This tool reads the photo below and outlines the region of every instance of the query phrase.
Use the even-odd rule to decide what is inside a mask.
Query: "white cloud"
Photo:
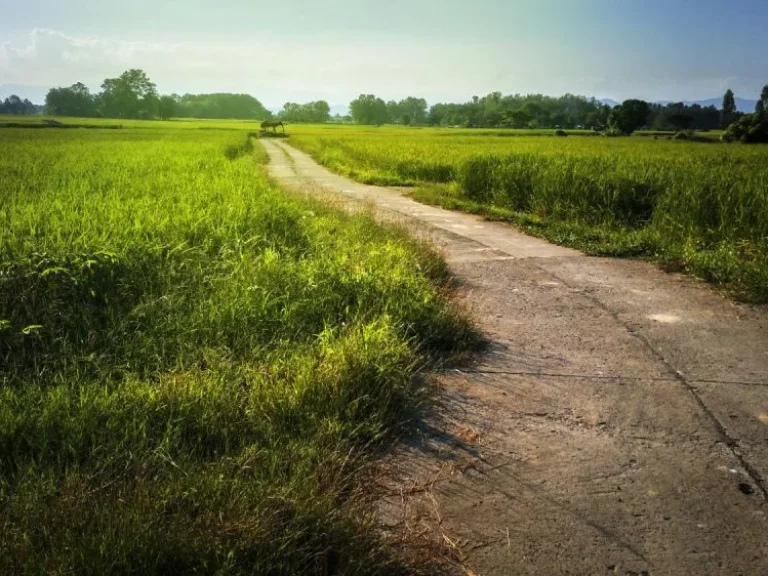
[[[684,63],[668,65],[661,74],[653,59],[639,53],[628,59],[613,59],[609,53],[587,43],[570,45],[566,51],[543,38],[538,40],[511,37],[505,40],[469,42],[455,39],[377,34],[302,35],[263,33],[227,40],[128,39],[74,36],[55,30],[38,28],[23,36],[0,43],[0,86],[36,87],[34,100],[44,87],[68,85],[79,81],[97,90],[105,77],[114,77],[129,68],[143,68],[163,92],[248,92],[267,105],[282,105],[286,100],[304,101],[323,97],[332,104],[344,104],[361,92],[372,92],[386,99],[415,95],[425,97],[429,102],[460,100],[494,91],[557,94],[568,92],[620,99],[629,97],[678,99],[710,96],[727,83],[705,69],[694,71]]]
[[[513,85],[516,80],[529,84],[536,74],[537,62],[513,56],[524,51],[521,46],[482,44],[471,45],[384,36],[360,38],[310,37],[295,38],[290,36],[260,34],[257,38],[229,41],[145,41],[71,36],[55,30],[36,29],[20,41],[0,44],[0,84],[59,86],[80,81],[96,89],[102,81],[132,67],[144,68],[162,92],[242,91],[252,93],[267,104],[280,104],[289,99],[325,98],[334,103],[346,102],[361,91],[373,92],[385,98],[403,97],[408,94],[423,95],[431,99],[459,98],[486,91],[524,89]]]

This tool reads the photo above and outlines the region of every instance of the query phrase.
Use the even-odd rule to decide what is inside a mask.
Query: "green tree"
[[[319,100],[308,104],[310,110],[311,122],[324,123],[330,120],[330,107],[327,101]]]
[[[177,101],[173,96],[165,95],[159,98],[158,112],[160,119],[166,120],[176,116]]]
[[[261,120],[270,119],[273,115],[255,98],[248,94],[215,93],[211,94],[185,94],[177,99],[177,116],[191,118],[235,119],[252,120]]]
[[[117,78],[111,78],[105,79],[102,85],[102,93],[101,98],[102,110],[105,116],[121,118],[150,118],[158,115],[159,109],[159,100],[155,84],[151,82],[145,71],[138,69],[130,69],[122,74]]]
[[[728,142],[739,141],[746,143],[768,143],[768,85],[764,85],[761,94],[756,106],[754,114],[745,114],[729,125],[722,137],[723,140]]]
[[[768,143],[768,117],[764,114],[746,114],[728,126],[721,139],[727,142],[740,141],[744,143]]]
[[[691,116],[686,114],[678,113],[669,116],[667,120],[672,125],[674,129],[680,131],[689,129],[695,119]]]
[[[651,110],[650,105],[646,102],[641,100],[631,99],[625,101],[620,105],[613,108],[608,119],[608,126],[613,129],[629,135],[645,125]]]
[[[504,95],[499,92],[493,92],[481,97],[477,96],[464,103],[435,103],[430,109],[425,121],[432,125],[492,127],[512,127],[523,128],[530,125],[538,127],[552,127],[559,125],[566,127],[585,126],[603,128],[607,123],[611,108],[595,99],[571,94],[555,97],[538,94],[522,95],[518,94]],[[398,115],[393,118],[403,117]]]
[[[532,118],[529,113],[522,109],[517,110],[512,110],[506,113],[503,121],[502,122],[503,126],[510,128],[514,128],[519,129],[527,127],[528,123],[531,122]]]
[[[22,100],[19,96],[14,94],[6,98],[4,101],[0,100],[0,114],[21,115],[35,115],[38,111],[38,107],[26,98]]]
[[[7,97],[2,104],[3,113],[13,115],[25,115],[25,108],[26,110],[25,102],[17,95],[12,95]]]
[[[758,102],[759,112],[762,115],[768,115],[768,83],[762,89],[760,98]]]
[[[324,123],[330,120],[330,106],[324,99],[303,104],[288,102],[284,104],[283,109],[279,112],[278,116],[281,120],[293,122]]]
[[[87,86],[79,82],[69,87],[54,88],[50,89],[46,96],[45,104],[48,114],[63,116],[90,117],[96,115],[96,97],[91,94]]]
[[[656,130],[716,129],[721,126],[721,110],[714,106],[687,105],[682,102],[664,104],[655,104],[651,105],[651,117],[647,124]]]
[[[393,123],[398,123],[403,114],[398,101],[392,100],[387,102],[386,101],[386,105],[388,116],[389,121]]]
[[[303,122],[303,108],[300,104],[292,102],[286,102],[283,106],[282,110],[278,113],[278,117],[283,121],[298,122]]]
[[[372,94],[361,94],[358,98],[350,102],[350,109],[352,117],[356,123],[361,124],[379,125],[387,122],[389,118],[386,102]]]
[[[404,125],[422,125],[428,123],[428,106],[425,99],[410,96],[399,101],[390,101],[386,103],[389,122]]]
[[[523,106],[522,110],[530,119],[528,123],[530,126],[532,122],[537,128],[542,124],[541,120],[543,116],[543,111],[542,107],[538,102],[534,101],[527,101]]]
[[[410,96],[399,102],[400,114],[401,120],[407,117],[408,120],[407,124],[418,125],[424,125],[427,121],[427,111],[428,107],[425,99]]]
[[[734,92],[729,88],[723,96],[721,123],[722,127],[727,127],[731,122],[737,109],[736,106]]]
[[[32,115],[36,114],[38,110],[38,106],[37,106],[30,101],[30,100],[25,98],[23,104],[24,102],[24,114],[28,115]]]

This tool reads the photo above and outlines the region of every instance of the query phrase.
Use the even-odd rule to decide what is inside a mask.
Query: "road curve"
[[[440,246],[460,287],[461,299],[491,342],[488,352],[473,365],[440,374],[444,391],[439,410],[428,418],[418,439],[404,442],[388,460],[390,493],[379,506],[382,527],[413,542],[442,547],[458,572],[488,575],[538,574],[703,575],[768,575],[768,309],[732,303],[694,279],[663,272],[646,262],[591,257],[521,234],[509,226],[417,203],[392,189],[359,184],[329,172],[306,155],[282,142],[262,140],[269,155],[271,176],[285,188],[308,193],[331,193],[350,200],[351,209],[363,202],[374,206],[385,220],[399,220]]]

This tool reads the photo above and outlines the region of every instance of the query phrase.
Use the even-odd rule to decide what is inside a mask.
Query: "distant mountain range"
[[[757,100],[753,100],[737,97],[735,99],[738,112],[750,113],[754,112],[756,106]],[[719,109],[722,105],[722,97],[699,100],[687,100],[681,101],[686,105],[691,106],[689,105],[697,104],[703,107],[714,106]],[[610,106],[615,106],[621,103],[615,100],[607,98],[598,100],[601,102]],[[655,104],[665,105],[677,102],[679,101],[667,100],[654,101]]]
[[[0,99],[4,99],[12,95],[17,95],[23,99],[28,99],[35,104],[42,105],[45,101],[45,97],[48,92],[49,88],[40,86],[36,86],[13,84],[0,84]]]

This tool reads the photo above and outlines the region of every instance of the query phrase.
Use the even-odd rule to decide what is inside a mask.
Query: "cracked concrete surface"
[[[404,536],[404,542],[443,546],[457,574],[501,575],[534,574],[768,575],[768,309],[730,302],[693,279],[663,272],[646,262],[591,257],[523,235],[507,225],[416,203],[391,189],[359,184],[334,174],[283,142],[263,141],[271,159],[270,173],[282,186],[309,194],[334,193],[352,210],[367,202],[382,220],[399,222],[439,245],[460,286],[461,298],[491,342],[488,352],[472,365],[440,374],[443,397],[416,437],[403,442],[390,458],[389,495],[380,504],[380,519],[387,532]]]

